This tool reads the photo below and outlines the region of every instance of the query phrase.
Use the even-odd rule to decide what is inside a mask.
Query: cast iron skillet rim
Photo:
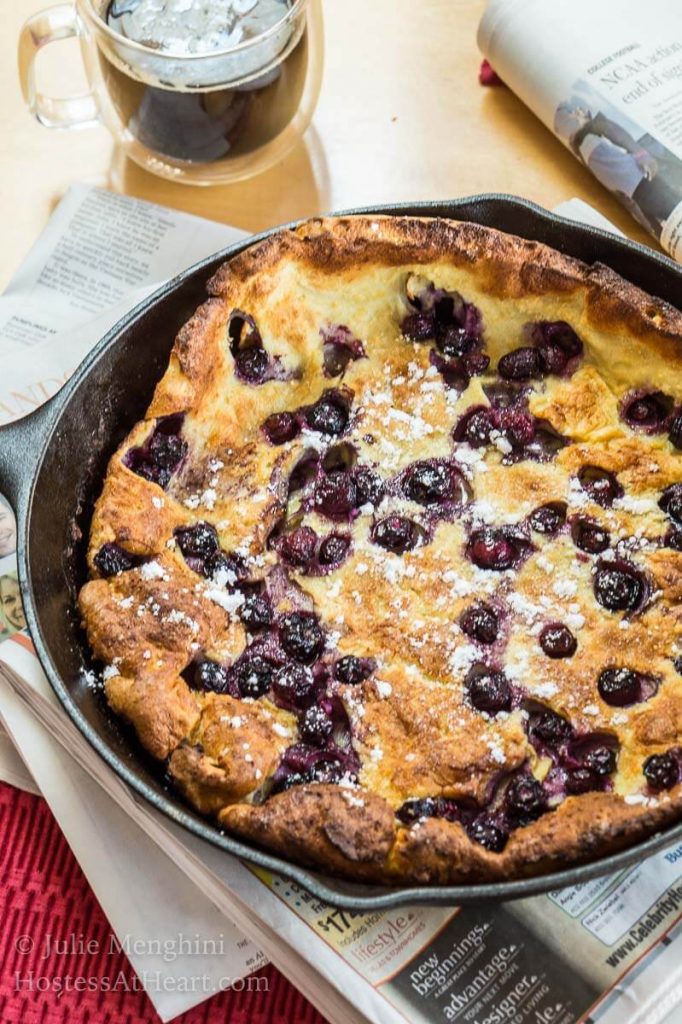
[[[135,768],[112,751],[105,739],[88,722],[55,669],[34,611],[34,593],[29,574],[28,527],[35,488],[44,456],[55,437],[64,407],[105,351],[115,344],[122,332],[134,324],[189,277],[258,243],[283,227],[295,227],[301,220],[238,241],[187,269],[138,304],[106,333],[47,407],[42,407],[49,424],[38,453],[32,459],[31,482],[24,494],[18,560],[22,589],[28,593],[26,612],[31,635],[53,690],[80,733],[117,774],[162,813],[200,838],[240,858],[294,879],[319,898],[338,906],[367,910],[383,909],[407,903],[438,904],[469,903],[521,898],[574,884],[625,867],[682,837],[682,822],[624,850],[575,867],[525,879],[464,886],[415,886],[390,888],[331,879],[329,885],[315,872],[241,842],[190,812],[167,796],[157,793],[136,775]],[[367,215],[400,215],[445,216],[452,220],[459,207],[496,203],[527,210],[539,219],[576,229],[574,221],[549,213],[532,202],[502,194],[486,194],[454,200],[392,204],[342,211],[334,216]],[[664,256],[598,228],[580,226],[585,233],[628,252],[634,250],[667,271],[681,272],[679,266]]]

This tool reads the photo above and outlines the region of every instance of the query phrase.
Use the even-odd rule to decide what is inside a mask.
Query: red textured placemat
[[[51,934],[53,943],[80,936],[100,950],[109,950],[111,928],[44,800],[0,782],[0,1021],[4,1024],[155,1024],[160,1020],[144,991],[136,991],[134,971],[123,953],[69,953],[44,959],[45,936]],[[325,1024],[324,1020],[278,971],[269,966],[257,974],[267,980],[268,991],[221,992],[177,1019],[178,1024]],[[66,976],[85,978],[92,991],[58,991],[55,979]],[[102,991],[102,978],[116,979],[117,991]],[[33,952],[21,952],[27,936],[33,944]]]

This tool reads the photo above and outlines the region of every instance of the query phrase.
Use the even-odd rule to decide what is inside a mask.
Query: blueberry
[[[682,529],[678,529],[674,527],[667,531],[663,540],[664,546],[676,551],[682,551]]]
[[[268,353],[263,348],[261,335],[252,316],[236,309],[231,312],[228,320],[227,333],[230,340],[230,349],[234,358],[236,375],[248,383],[259,383],[265,378],[269,361]]]
[[[682,656],[677,656],[673,661],[673,666],[678,674],[682,676]]]
[[[177,528],[173,533],[183,556],[200,559],[206,559],[217,551],[219,547],[219,541],[217,532],[211,524],[202,521],[190,526]]]
[[[488,850],[497,853],[501,852],[504,848],[508,839],[508,834],[493,822],[486,818],[477,818],[472,822],[467,831],[470,838]]]
[[[314,504],[316,511],[329,518],[337,521],[349,518],[358,501],[357,490],[355,480],[349,472],[338,471],[319,478],[315,486],[314,495]]]
[[[266,419],[262,425],[263,430],[270,443],[274,445],[281,445],[294,439],[300,433],[300,427],[294,414],[290,412],[285,411],[273,414]]]
[[[374,668],[374,664],[371,659],[361,658],[351,655],[346,655],[336,661],[334,665],[333,673],[336,680],[342,683],[352,685],[356,685],[363,681],[370,676]]]
[[[678,483],[671,485],[665,489],[658,503],[660,508],[677,524],[682,525],[682,483]]]
[[[299,732],[302,740],[314,745],[323,746],[331,735],[333,727],[332,720],[321,707],[314,705],[306,710],[299,723]]]
[[[484,374],[488,368],[490,361],[490,357],[482,353],[473,352],[463,356],[461,361],[465,371],[470,376],[478,376]]]
[[[657,390],[649,394],[637,392],[625,398],[621,406],[621,415],[631,428],[635,430],[640,430],[650,434],[665,431],[673,406],[673,399]]]
[[[228,671],[223,665],[211,660],[205,660],[195,664],[191,682],[194,689],[204,692],[214,692],[224,694],[230,692],[230,684]]]
[[[307,774],[317,761],[323,756],[318,748],[310,745],[298,742],[286,749],[283,754],[277,771],[283,768],[289,771],[299,772]]]
[[[566,792],[571,795],[577,795],[592,791],[600,788],[600,781],[595,774],[586,767],[577,767],[569,769],[566,773],[565,784]]]
[[[273,694],[287,707],[299,707],[305,704],[315,689],[315,680],[309,669],[297,664],[288,663],[278,668],[272,681]]]
[[[642,678],[640,673],[627,668],[609,668],[602,671],[598,679],[598,690],[601,697],[608,705],[616,707],[624,707],[632,705],[642,700]]]
[[[450,357],[459,357],[469,353],[479,344],[479,339],[468,332],[466,328],[450,324],[452,325],[436,325],[436,346],[443,355]]]
[[[558,501],[545,504],[540,506],[530,513],[528,520],[531,527],[535,531],[544,535],[553,536],[563,527],[566,519],[567,506],[565,502]]]
[[[518,565],[527,552],[529,546],[523,538],[512,538],[502,528],[490,527],[485,527],[472,532],[466,550],[467,557],[480,568],[489,570],[502,571],[509,569]]]
[[[427,798],[416,798],[405,801],[397,810],[396,815],[401,822],[405,824],[411,824],[421,819],[431,817],[438,816],[438,802],[437,798],[425,797]]]
[[[348,405],[336,391],[325,391],[318,401],[307,410],[305,416],[306,422],[309,428],[320,433],[331,436],[340,435],[346,429],[349,417]]]
[[[108,542],[101,547],[93,559],[94,564],[102,576],[109,577],[129,570],[135,567],[139,560],[114,542]]]
[[[496,612],[489,604],[480,603],[471,606],[464,611],[459,622],[461,628],[466,635],[479,642],[486,645],[494,643],[497,638],[499,630],[499,620]]]
[[[614,747],[605,745],[596,745],[598,746],[589,747],[582,758],[583,763],[591,772],[600,777],[604,777],[609,775],[616,769],[617,761],[617,752]]]
[[[188,445],[180,436],[185,414],[180,413],[162,417],[157,420],[153,433],[143,446],[129,449],[122,460],[125,466],[137,474],[163,488],[167,486],[174,472],[187,453]]]
[[[680,769],[677,759],[669,753],[650,755],[643,764],[643,773],[650,788],[656,792],[668,790],[674,787],[680,779]]]
[[[430,351],[430,363],[440,374],[446,387],[453,389],[461,393],[467,388],[470,382],[471,371],[465,364],[465,360],[470,357],[454,357],[446,358],[434,350]]]
[[[589,519],[581,518],[574,521],[571,527],[571,534],[574,544],[581,550],[590,554],[597,554],[606,550],[610,545],[610,533],[597,523]]]
[[[536,430],[536,421],[534,416],[522,408],[511,407],[493,411],[493,424],[501,432],[506,440],[516,449],[522,449],[531,444],[535,440]]]
[[[268,353],[261,347],[257,346],[249,346],[238,350],[234,357],[236,375],[245,382],[251,384],[257,384],[263,381],[267,372],[269,361]]]
[[[456,501],[460,503],[466,500],[467,492],[463,479],[454,468],[439,462],[425,460],[414,464],[408,469],[403,482],[403,491],[408,498],[424,506],[442,503],[448,501]]]
[[[555,659],[571,658],[577,649],[577,641],[568,627],[560,623],[551,623],[544,627],[539,636],[539,643],[544,653],[549,657]]]
[[[613,473],[595,465],[585,465],[578,471],[578,479],[582,487],[594,502],[604,507],[610,507],[616,499],[623,496],[623,489]]]
[[[542,371],[547,374],[561,374],[566,368],[569,358],[559,345],[547,343],[538,347],[539,360]]]
[[[353,358],[351,351],[343,345],[329,343],[324,345],[323,350],[323,367],[325,376],[331,378],[341,376],[345,371],[348,365]]]
[[[534,324],[532,333],[533,339],[540,347],[551,346],[559,348],[569,359],[574,358],[582,353],[583,349],[582,342],[572,327],[564,321],[540,321]]]
[[[238,610],[240,620],[250,633],[254,633],[259,632],[265,629],[271,624],[273,615],[271,606],[267,599],[261,595],[256,593],[252,593],[247,596]]]
[[[282,617],[279,627],[281,643],[287,654],[296,660],[304,664],[310,664],[321,654],[324,647],[324,634],[315,616],[309,613],[292,612]]]
[[[317,535],[311,527],[303,526],[283,535],[279,544],[279,551],[282,558],[289,564],[298,568],[306,568],[314,557],[318,539]]]
[[[124,463],[138,475],[151,482],[156,484],[164,490],[170,482],[172,475],[171,471],[167,468],[157,466],[150,461],[139,459],[132,460],[127,457]]]
[[[247,574],[247,568],[243,559],[234,552],[228,553],[221,551],[217,551],[205,558],[204,572],[209,578],[217,579],[223,585],[233,586],[238,581],[245,578]]]
[[[682,412],[678,412],[673,419],[670,426],[669,435],[669,439],[672,445],[678,450],[682,450]]]
[[[524,381],[540,376],[542,372],[542,366],[538,349],[533,347],[521,347],[506,354],[499,360],[497,370],[500,376],[505,380]]]
[[[406,476],[403,485],[403,490],[407,497],[414,501],[424,505],[442,502],[447,499],[450,488],[450,476],[447,468],[443,463],[421,462],[411,467]]]
[[[492,410],[485,406],[473,406],[459,420],[453,432],[453,440],[464,442],[475,448],[485,446],[490,443],[491,433],[494,427]]]
[[[532,777],[527,775],[517,775],[511,781],[505,793],[505,806],[510,820],[516,825],[525,825],[539,818],[546,809],[546,798],[542,784]]]
[[[154,465],[171,471],[175,469],[185,456],[188,449],[187,442],[176,435],[156,431],[152,436],[149,443],[149,456]]]
[[[531,717],[529,732],[532,737],[549,746],[557,747],[569,738],[573,731],[571,724],[562,716],[550,709],[546,709]]]
[[[512,699],[511,689],[504,673],[490,669],[483,665],[476,665],[468,673],[465,682],[470,702],[476,710],[492,714],[510,710]]]
[[[340,565],[346,558],[350,549],[351,542],[350,537],[341,534],[331,533],[321,542],[318,555],[320,565],[327,567]]]
[[[633,610],[639,607],[645,599],[647,590],[643,576],[637,569],[627,563],[619,561],[599,562],[595,575],[593,587],[596,600],[603,607],[611,611]]]
[[[314,765],[310,772],[311,781],[320,783],[333,784],[339,783],[344,777],[349,777],[354,780],[356,777],[354,772],[348,770],[341,760],[337,758],[330,757],[319,761]]]
[[[361,506],[368,503],[375,507],[379,505],[382,499],[384,491],[383,481],[378,473],[368,467],[358,467],[354,472],[355,484],[356,486],[358,505]]]
[[[310,776],[308,772],[294,772],[285,770],[275,778],[273,775],[273,783],[271,795],[284,792],[296,786],[305,784],[310,781]]]
[[[366,356],[363,344],[352,332],[348,327],[342,324],[330,324],[326,327],[321,329],[320,333],[323,341],[323,365],[325,375],[329,377],[340,376],[346,369],[351,360],[357,360]]]
[[[402,322],[400,329],[402,334],[411,341],[418,342],[423,342],[433,339],[435,328],[435,317],[430,313],[416,312],[405,317]]]
[[[390,515],[376,523],[371,532],[371,538],[373,542],[395,554],[402,554],[416,546],[420,535],[418,527],[411,519],[398,515]]]
[[[259,698],[269,690],[272,684],[275,666],[270,660],[256,654],[242,656],[233,668],[234,677],[242,697]]]

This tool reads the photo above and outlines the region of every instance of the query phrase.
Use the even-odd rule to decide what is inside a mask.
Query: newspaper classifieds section
[[[600,1000],[591,1012],[591,1020],[617,1020],[617,1014],[634,1011],[649,991],[640,976],[642,971],[651,982],[658,976],[659,994],[672,985],[673,973],[659,969],[671,957],[682,966],[682,937],[678,924],[682,916],[682,843],[659,852],[635,867],[542,896],[509,904],[509,913],[544,944],[547,956],[560,958],[575,976],[583,978],[601,993]],[[674,949],[667,953],[672,942]]]
[[[623,873],[551,894],[550,898],[571,916],[580,917],[583,926],[605,945],[611,947],[628,933],[635,932],[634,938],[649,932],[635,928],[645,913],[657,909],[662,925],[666,916],[682,913],[682,843],[672,849],[655,855],[645,863]]]

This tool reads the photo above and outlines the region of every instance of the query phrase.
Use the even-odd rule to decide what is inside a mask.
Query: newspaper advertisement
[[[4,642],[0,647],[0,716],[40,784],[36,753],[41,743],[61,745],[74,761],[69,773],[86,772],[159,848],[161,861],[168,856],[207,898],[305,993],[333,1024],[453,1023],[464,1024],[612,1024],[662,1021],[682,999],[682,842],[633,867],[574,887],[511,903],[466,908],[412,905],[367,913],[325,903],[291,880],[240,862],[171,822],[127,788],[84,739],[59,706],[24,633],[20,597],[12,562],[13,534],[10,529],[0,567]],[[11,357],[0,393],[9,420],[19,414],[17,404],[39,402],[38,380],[67,378],[77,361],[101,334],[100,323],[112,318],[111,309],[96,310],[87,322],[75,315],[68,333],[51,334],[44,302],[35,322],[30,301],[15,287],[11,309],[0,304],[0,342]],[[183,228],[207,241],[189,258],[199,258],[237,236],[228,228],[161,211],[177,220],[175,263],[170,257],[159,273],[168,277],[189,261]],[[83,203],[103,203],[101,215],[131,201],[118,197],[115,207],[96,190],[81,188],[67,196],[69,216],[63,216],[47,250],[34,249],[31,282],[42,276],[41,263],[49,260],[62,235],[75,230],[72,213]],[[24,321],[47,324],[48,336],[9,337],[20,304]],[[4,577],[13,578],[13,597],[5,597],[1,585]],[[78,337],[82,352],[61,343]],[[36,740],[34,719],[43,727],[43,740]],[[11,365],[24,375],[21,383],[9,373]],[[151,287],[141,276],[134,289]],[[115,214],[109,226],[115,235]]]
[[[478,45],[501,78],[590,171],[660,243],[673,258],[682,262],[682,12],[678,0],[652,0],[644,5],[637,0],[573,0],[569,3],[549,3],[544,0],[490,0],[479,28]]]

